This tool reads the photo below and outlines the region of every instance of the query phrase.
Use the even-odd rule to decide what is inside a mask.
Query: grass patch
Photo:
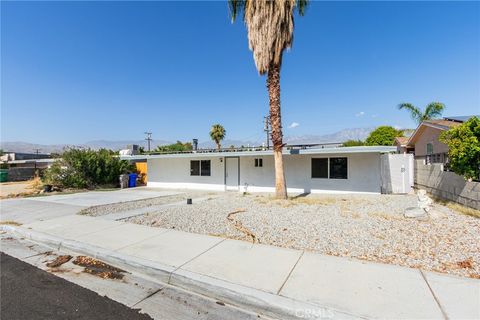
[[[455,212],[461,214],[474,217],[476,218],[480,218],[480,210],[473,209],[454,202],[442,200],[436,200],[436,202],[441,204],[445,206]]]
[[[275,205],[286,208],[297,205],[325,206],[333,205],[337,203],[338,200],[335,198],[304,197],[290,197],[287,199],[277,199],[272,196],[257,196],[254,200],[258,203],[266,205]]]
[[[22,225],[22,224],[12,220],[7,220],[3,221],[0,221],[0,225],[9,225],[18,226]]]

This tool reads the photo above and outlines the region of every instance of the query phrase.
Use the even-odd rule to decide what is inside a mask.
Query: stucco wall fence
[[[445,200],[453,201],[458,203],[475,209],[480,210],[480,183],[466,181],[463,177],[451,172],[443,171],[443,164],[435,164],[425,165],[422,160],[416,160],[415,165],[415,186],[420,189],[424,189],[435,197]]]

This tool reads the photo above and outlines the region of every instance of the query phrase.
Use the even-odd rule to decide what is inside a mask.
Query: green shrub
[[[120,174],[131,172],[136,172],[135,165],[131,165],[126,160],[121,160],[117,157],[109,150],[103,149],[96,151],[88,149],[77,149],[73,148],[67,150],[62,154],[62,158],[56,161],[50,168],[46,170],[43,179],[44,183],[63,188],[92,188],[103,185],[117,185]]]
[[[360,140],[348,140],[344,142],[343,145],[345,147],[360,146],[364,146],[365,144],[366,143]]]
[[[398,130],[390,126],[380,126],[370,133],[369,137],[366,139],[365,144],[369,146],[392,146],[396,137],[403,137],[403,130]]]
[[[440,141],[448,145],[449,149],[448,155],[450,168],[456,173],[463,176],[466,179],[480,179],[480,119],[476,117],[472,117],[467,121],[460,125],[443,132],[440,136]]]

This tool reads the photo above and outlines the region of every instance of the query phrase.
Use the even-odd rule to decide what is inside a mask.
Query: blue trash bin
[[[129,175],[129,181],[128,186],[129,188],[136,187],[136,179],[137,181],[138,174],[134,173],[130,174]]]

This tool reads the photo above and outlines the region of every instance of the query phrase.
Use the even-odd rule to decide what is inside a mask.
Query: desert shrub
[[[62,154],[62,158],[56,161],[50,168],[46,170],[43,179],[44,183],[63,188],[93,188],[102,185],[116,185],[120,174],[131,172],[136,172],[135,165],[129,164],[126,160],[121,160],[112,154],[109,150],[103,149],[97,151],[89,149],[77,149],[73,148],[67,150]]]

